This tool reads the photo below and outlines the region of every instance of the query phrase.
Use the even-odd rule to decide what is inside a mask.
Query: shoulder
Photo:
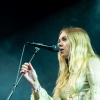
[[[100,68],[100,58],[98,57],[92,57],[88,59],[88,68]]]
[[[98,77],[98,74],[100,77],[100,58],[98,57],[92,57],[88,59],[87,66],[87,74],[91,75],[92,76],[96,76],[93,78]]]
[[[88,79],[90,82],[90,83],[94,84],[98,84],[98,81],[100,84],[100,76],[99,78],[100,74],[100,59],[97,57],[93,57],[88,59],[87,71],[87,75]]]
[[[99,74],[100,72],[100,58],[98,57],[92,57],[88,59],[87,64],[87,71],[88,75],[89,73],[94,74]]]

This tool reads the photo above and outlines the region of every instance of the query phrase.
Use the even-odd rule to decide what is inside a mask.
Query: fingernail
[[[24,70],[24,73],[28,72],[28,70]]]

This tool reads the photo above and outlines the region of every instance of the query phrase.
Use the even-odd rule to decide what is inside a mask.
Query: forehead
[[[63,37],[67,37],[67,33],[64,31],[62,31],[59,36],[59,39]]]

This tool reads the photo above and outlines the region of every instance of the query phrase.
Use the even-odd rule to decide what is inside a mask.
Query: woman
[[[32,91],[31,100],[100,100],[100,76],[99,78],[100,72],[100,60],[98,56],[93,50],[89,37],[86,31],[81,28],[75,27],[68,27],[70,28],[65,28],[60,31],[58,42],[58,45],[60,49],[59,53],[58,51],[59,69],[58,78],[56,82],[56,85],[53,92],[55,92],[54,93],[53,97],[49,96],[45,89],[43,89],[40,85],[36,72],[33,67],[30,63],[24,63],[22,66],[21,73],[25,73],[24,76],[32,86]]]

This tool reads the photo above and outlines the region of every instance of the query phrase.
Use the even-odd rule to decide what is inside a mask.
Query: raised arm
[[[22,66],[20,73],[22,73],[25,78],[30,84],[32,88],[32,91],[31,98],[29,99],[34,100],[53,100],[52,97],[51,97],[47,94],[46,90],[41,87],[39,81],[38,82],[38,77],[35,70],[31,64],[32,63],[24,63]]]

